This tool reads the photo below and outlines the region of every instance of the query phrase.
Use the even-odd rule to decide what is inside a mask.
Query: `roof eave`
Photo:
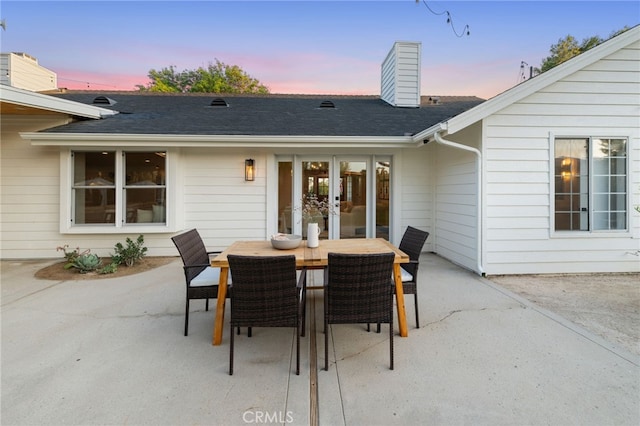
[[[32,108],[61,113],[86,118],[98,119],[117,114],[117,112],[107,109],[55,97],[34,92],[5,85],[0,85],[0,100],[17,105]]]
[[[434,138],[434,134],[440,132],[447,132],[448,126],[448,122],[444,121],[446,122],[441,122],[426,129],[412,136],[415,146],[421,146],[427,143]]]
[[[95,146],[98,142],[100,147],[143,146],[164,147],[257,147],[264,148],[271,147],[275,148],[284,147],[303,147],[307,148],[312,144],[319,144],[324,148],[339,147],[384,148],[404,148],[415,147],[413,136],[302,136],[280,135],[267,136],[253,135],[181,135],[159,134],[127,134],[81,133],[20,132],[22,139],[29,140],[33,146]]]

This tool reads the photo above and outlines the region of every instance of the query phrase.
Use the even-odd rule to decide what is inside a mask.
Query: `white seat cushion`
[[[408,272],[403,268],[401,267],[400,269],[402,282],[409,282],[413,281],[413,275]]]
[[[190,285],[193,287],[204,286],[218,285],[220,280],[220,268],[210,266],[206,268],[198,275],[192,280]],[[228,279],[228,283],[231,283],[231,274],[229,270]]]

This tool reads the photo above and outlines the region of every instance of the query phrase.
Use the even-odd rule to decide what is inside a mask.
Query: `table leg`
[[[400,269],[401,265],[395,262],[393,268],[394,274],[394,278],[396,290],[396,303],[397,307],[398,323],[401,337],[408,337],[408,329],[406,319],[406,313],[405,309],[404,300],[403,288]]]
[[[221,345],[222,340],[224,324],[225,306],[227,290],[228,274],[229,267],[222,267],[220,271],[220,279],[217,300],[217,306],[214,326],[213,345]]]

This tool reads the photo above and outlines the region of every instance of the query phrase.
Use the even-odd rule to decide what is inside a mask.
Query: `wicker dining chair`
[[[230,329],[230,350],[229,375],[233,375],[234,351],[234,328],[248,327],[250,337],[252,327],[294,327],[296,331],[296,376],[300,371],[300,336],[304,334],[304,313],[306,301],[306,270],[302,270],[299,278],[297,278],[296,259],[294,255],[275,256],[242,256],[229,254],[228,261],[234,281],[231,298]]]
[[[390,369],[394,370],[393,343],[393,285],[391,279],[395,254],[390,252],[377,254],[348,254],[328,253],[328,265],[325,271],[324,304],[325,360],[325,370],[328,370],[328,346],[329,324],[380,323],[389,323],[390,359]]]
[[[410,256],[410,262],[401,264],[401,276],[404,294],[414,294],[414,307],[416,322],[416,328],[419,328],[418,286],[417,282],[418,278],[419,258],[425,243],[430,233],[408,226],[402,238],[399,249]],[[377,332],[380,333],[381,327],[377,323]],[[369,324],[366,331],[370,330]]]
[[[206,299],[205,307],[208,312],[209,306],[209,299],[213,298],[217,298],[220,275],[220,268],[215,268],[210,266],[210,255],[221,253],[218,251],[207,251],[204,244],[196,228],[171,238],[177,249],[182,259],[186,283],[186,301],[185,316],[184,335],[188,336],[188,328],[190,304],[190,300],[197,299]]]
[[[402,238],[399,249],[410,256],[410,262],[401,264],[401,274],[404,294],[414,294],[414,300],[416,324],[416,328],[419,328],[418,288],[418,278],[419,258],[425,243],[430,233],[408,226]]]

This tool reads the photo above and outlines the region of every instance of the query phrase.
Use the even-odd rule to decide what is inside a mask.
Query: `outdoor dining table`
[[[220,268],[220,279],[217,300],[217,307],[214,328],[213,345],[220,345],[222,341],[229,266],[227,255],[231,254],[235,255],[258,256],[295,255],[297,268],[319,269],[328,266],[328,253],[363,254],[383,253],[393,251],[395,255],[393,269],[399,330],[402,337],[408,337],[408,331],[405,310],[403,288],[400,270],[400,264],[410,262],[410,257],[386,240],[381,238],[367,238],[365,239],[349,239],[321,240],[319,246],[315,248],[308,248],[304,240],[298,248],[287,250],[280,250],[273,248],[270,241],[255,240],[251,241],[237,241],[211,260],[211,266]]]

